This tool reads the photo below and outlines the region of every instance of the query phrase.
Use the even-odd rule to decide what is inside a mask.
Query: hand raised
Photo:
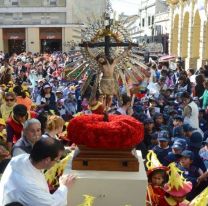
[[[73,175],[64,175],[60,177],[59,182],[60,185],[64,185],[69,188],[73,185],[74,182],[76,177]]]

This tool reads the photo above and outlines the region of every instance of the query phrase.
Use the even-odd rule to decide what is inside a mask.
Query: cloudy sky
[[[122,13],[123,12],[128,15],[137,14],[138,14],[138,10],[139,8],[138,3],[139,5],[138,1],[139,2],[138,0],[111,0],[112,5],[114,10],[118,13]]]

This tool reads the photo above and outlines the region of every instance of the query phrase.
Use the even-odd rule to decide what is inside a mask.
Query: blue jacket
[[[157,144],[153,149],[153,150],[157,155],[158,160],[160,161],[162,165],[165,165],[166,162],[165,157],[169,154],[167,153],[171,152],[171,148],[169,147],[166,149],[160,148]]]

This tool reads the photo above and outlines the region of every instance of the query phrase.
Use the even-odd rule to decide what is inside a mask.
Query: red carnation
[[[83,115],[75,118],[71,120],[68,126],[67,131],[68,135],[67,135],[70,140],[78,145],[84,145],[90,148],[109,149],[123,149],[132,148],[143,140],[144,134],[144,128],[142,123],[131,117],[126,115],[108,115],[108,121],[103,121],[103,115],[98,115],[92,114],[94,115]]]

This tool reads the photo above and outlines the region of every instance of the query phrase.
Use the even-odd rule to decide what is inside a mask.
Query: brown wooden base
[[[88,170],[107,171],[139,171],[139,163],[137,158],[132,153],[132,149],[117,150],[91,149],[83,146],[79,146],[80,151],[79,152],[74,158],[72,162],[72,169],[75,170]]]

